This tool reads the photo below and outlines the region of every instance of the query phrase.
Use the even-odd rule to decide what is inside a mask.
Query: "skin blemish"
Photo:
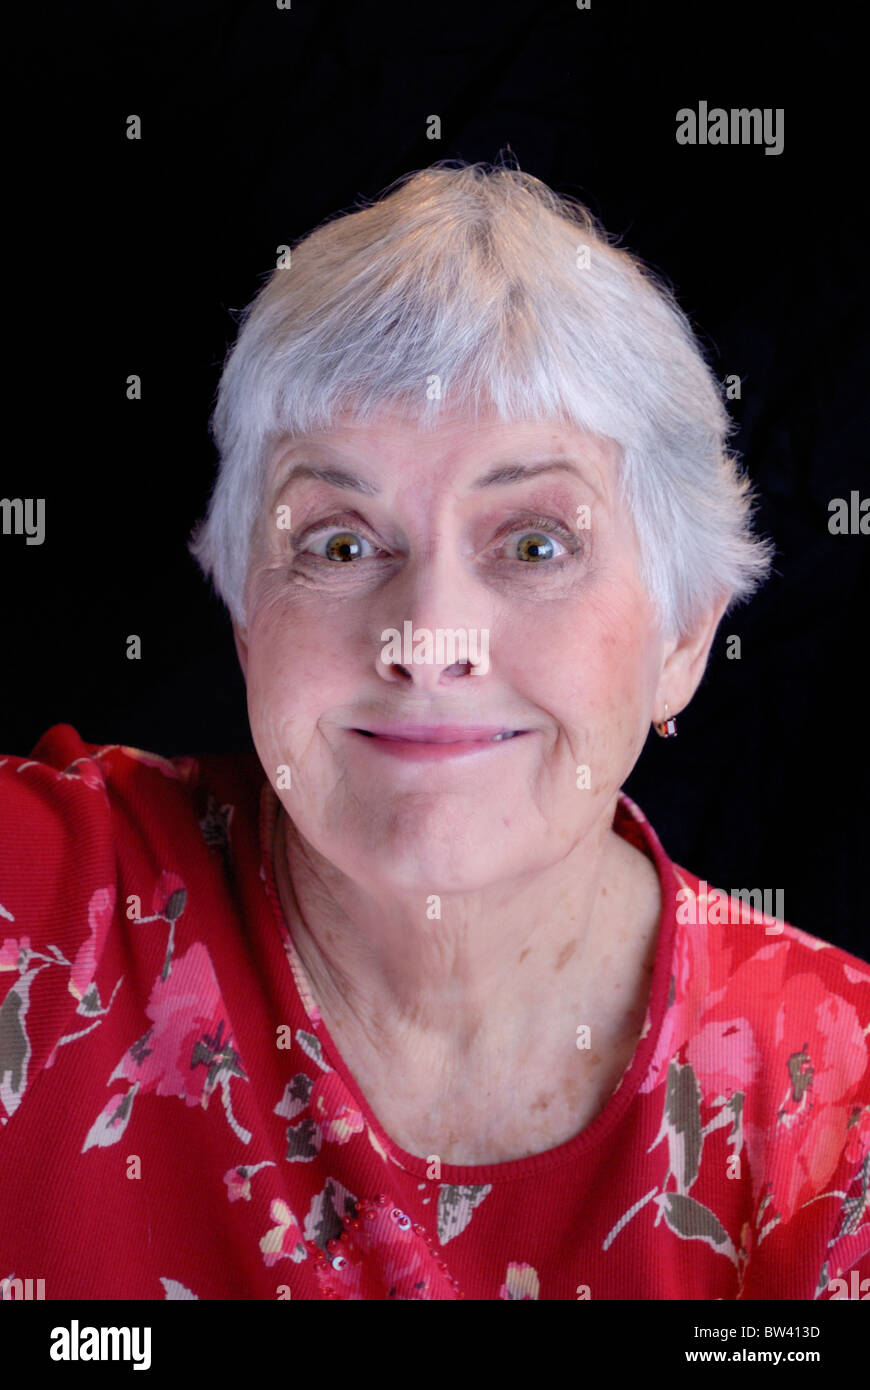
[[[567,963],[577,946],[576,938],[564,946],[559,953],[554,968],[555,973],[561,971]]]
[[[519,957],[519,963],[522,963],[525,957],[529,954],[530,948],[524,948]]]
[[[549,1106],[550,1102],[552,1099],[552,1094],[544,1093],[540,1096],[532,1103],[531,1108],[533,1110],[546,1110]]]

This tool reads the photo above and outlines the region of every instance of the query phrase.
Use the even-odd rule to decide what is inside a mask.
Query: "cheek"
[[[257,613],[250,633],[248,675],[248,705],[250,717],[269,740],[275,740],[286,753],[311,748],[312,735],[327,711],[348,701],[359,682],[359,672],[354,677],[352,644],[344,640],[336,625],[329,627],[313,614],[289,613],[276,604]]]
[[[554,710],[567,726],[596,725],[602,733],[609,726],[627,735],[644,722],[653,692],[657,646],[655,624],[644,595],[630,587],[590,596],[544,629],[540,628],[531,649],[541,653],[540,677],[544,680],[549,669],[551,688],[559,710]]]

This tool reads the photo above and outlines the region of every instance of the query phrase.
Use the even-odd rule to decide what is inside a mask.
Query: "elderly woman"
[[[41,1275],[47,1299],[824,1299],[850,1296],[870,1270],[868,1048],[870,966],[707,885],[671,861],[642,812],[621,790],[653,727],[667,738],[699,685],[720,619],[768,573],[771,544],[752,535],[750,484],[724,445],[731,426],[693,333],[671,294],[580,207],[517,169],[441,163],[399,182],[382,200],[324,224],[286,254],[250,309],[223,373],[214,421],[221,471],[191,548],[231,613],[256,755],[165,758],[130,747],[87,744],[67,723],[52,727],[28,757],[6,757],[2,778],[0,1116],[4,1127],[0,1272],[9,1298]]]

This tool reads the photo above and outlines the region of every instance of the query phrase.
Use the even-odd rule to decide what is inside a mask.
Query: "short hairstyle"
[[[444,160],[397,180],[377,199],[330,218],[291,246],[290,267],[275,269],[239,319],[241,330],[225,361],[211,423],[220,465],[206,515],[196,526],[188,547],[241,628],[246,628],[245,595],[255,528],[262,519],[268,458],[279,440],[331,427],[345,410],[362,423],[384,405],[400,409],[425,430],[437,425],[442,399],[475,419],[485,410],[503,422],[557,420],[620,444],[619,484],[638,536],[641,579],[667,635],[684,635],[708,606],[730,594],[728,609],[749,597],[768,575],[775,546],[752,534],[753,492],[727,442],[735,426],[724,407],[720,387],[671,288],[609,235],[583,204],[512,166]],[[438,377],[441,399],[427,385]]]

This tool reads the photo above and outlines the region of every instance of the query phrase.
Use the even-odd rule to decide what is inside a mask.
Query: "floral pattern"
[[[639,807],[621,796],[615,829],[656,864],[664,903],[651,996],[636,1052],[605,1107],[582,1132],[558,1148],[505,1163],[457,1166],[439,1160],[405,1153],[386,1134],[325,1027],[277,897],[270,849],[277,801],[254,756],[166,758],[122,745],[86,745],[68,724],[47,732],[30,758],[0,758],[0,803],[6,828],[0,851],[0,1122],[8,1175],[0,1189],[0,1268],[47,1278],[50,1297],[373,1299],[820,1299],[844,1297],[850,1271],[870,1291],[870,966],[819,938],[753,911],[736,924],[718,910],[727,898],[669,860]],[[43,1216],[24,1225],[19,1214],[30,1207]]]
[[[153,1025],[130,1047],[109,1076],[107,1084],[123,1079],[131,1083],[129,1089],[112,1097],[89,1130],[81,1152],[93,1146],[118,1143],[131,1117],[134,1096],[141,1092],[182,1098],[188,1106],[199,1105],[206,1109],[211,1094],[219,1085],[228,1122],[243,1143],[248,1144],[252,1135],[236,1122],[231,1106],[230,1081],[235,1076],[247,1079],[233,1044],[224,1004],[207,950],[197,942],[178,962],[171,980],[168,973],[169,955],[158,980],[154,983],[145,1012]]]

